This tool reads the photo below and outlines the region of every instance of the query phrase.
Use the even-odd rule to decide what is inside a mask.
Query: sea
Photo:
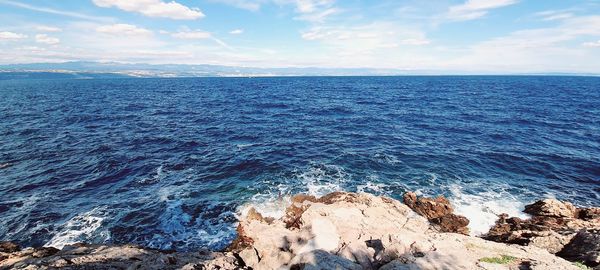
[[[545,198],[568,200],[579,206],[600,206],[600,78],[567,76],[403,76],[399,77],[289,77],[267,78],[129,78],[0,80],[0,240],[13,240],[24,246],[51,246],[59,248],[72,243],[122,244],[129,243],[157,249],[187,251],[207,248],[217,250],[225,248],[235,237],[237,216],[251,205],[267,216],[281,216],[290,196],[299,193],[321,195],[336,191],[365,192],[400,199],[405,192],[414,191],[423,196],[447,196],[458,213],[469,217],[473,234],[485,233],[501,213],[525,217],[521,212],[526,204]]]

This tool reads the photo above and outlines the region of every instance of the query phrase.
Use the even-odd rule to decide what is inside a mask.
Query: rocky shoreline
[[[480,237],[468,236],[468,218],[454,214],[451,204],[444,198],[420,198],[414,193],[405,194],[402,202],[393,199],[362,193],[335,192],[319,198],[305,195],[294,195],[284,217],[277,219],[264,216],[251,207],[242,213],[237,230],[239,235],[226,251],[171,252],[148,249],[130,245],[114,246],[79,244],[65,246],[62,250],[48,247],[22,249],[12,242],[0,242],[0,269],[251,269],[501,269],[600,269],[600,208],[577,208],[571,204],[550,199],[539,201],[526,207],[525,212],[533,216],[526,220],[501,215],[489,233]]]

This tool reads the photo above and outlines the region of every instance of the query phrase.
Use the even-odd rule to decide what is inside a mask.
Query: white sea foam
[[[268,181],[262,185],[269,188],[254,195],[247,204],[245,204],[238,208],[238,213],[245,214],[252,207],[265,216],[280,218],[285,214],[285,210],[290,204],[290,196],[297,193],[302,193],[319,197],[332,192],[343,190],[344,184],[348,181],[350,176],[341,167],[333,165],[320,165],[313,166],[306,170],[296,173],[292,179],[285,184],[275,184]]]
[[[375,175],[369,175],[364,183],[364,184],[356,186],[356,191],[360,193],[370,193],[378,195],[389,195],[387,190],[386,189],[391,185],[379,182],[378,183],[379,178]]]
[[[496,190],[483,192],[476,195],[466,193],[460,185],[450,185],[450,190],[453,195],[449,198],[455,209],[455,213],[467,217],[470,221],[469,226],[472,235],[480,235],[488,232],[490,228],[494,225],[500,214],[505,213],[512,217],[526,218],[529,216],[521,211],[525,204],[517,198],[499,187]]]
[[[182,190],[186,190],[189,184],[187,183],[181,186],[166,186],[159,189],[157,193],[159,200],[166,205],[159,217],[159,223],[156,229],[161,233],[156,233],[147,241],[147,245],[154,248],[163,249],[183,248],[190,249],[194,249],[200,246],[215,249],[219,249],[223,248],[231,241],[235,235],[235,228],[229,220],[234,216],[234,212],[226,211],[222,212],[216,217],[207,217],[202,214],[193,216],[184,210],[185,194]],[[219,203],[204,205],[204,209],[207,213],[219,205]]]
[[[315,196],[322,196],[332,192],[343,190],[343,184],[349,179],[349,175],[341,167],[333,165],[321,165],[323,166],[314,167],[304,172],[297,175],[298,180],[306,187],[305,193]]]
[[[61,231],[54,235],[44,246],[61,249],[66,245],[82,242],[89,242],[100,243],[107,242],[110,238],[110,232],[102,227],[108,214],[106,209],[102,207],[98,207],[93,209],[90,211],[77,215],[66,222]]]

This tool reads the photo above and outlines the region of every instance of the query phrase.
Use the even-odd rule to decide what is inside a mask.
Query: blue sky
[[[357,67],[480,72],[585,72],[600,73],[600,0],[433,0],[429,1],[397,0],[174,0],[0,0],[0,63],[60,62],[77,60],[167,64],[215,64],[260,67]]]

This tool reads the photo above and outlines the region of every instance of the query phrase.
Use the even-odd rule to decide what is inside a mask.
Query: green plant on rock
[[[592,269],[581,262],[574,262],[573,264],[579,268],[582,269],[586,270],[590,270]]]
[[[502,255],[499,257],[486,257],[479,259],[479,261],[488,263],[501,264],[507,264],[512,262],[518,258],[515,257],[506,255]]]

